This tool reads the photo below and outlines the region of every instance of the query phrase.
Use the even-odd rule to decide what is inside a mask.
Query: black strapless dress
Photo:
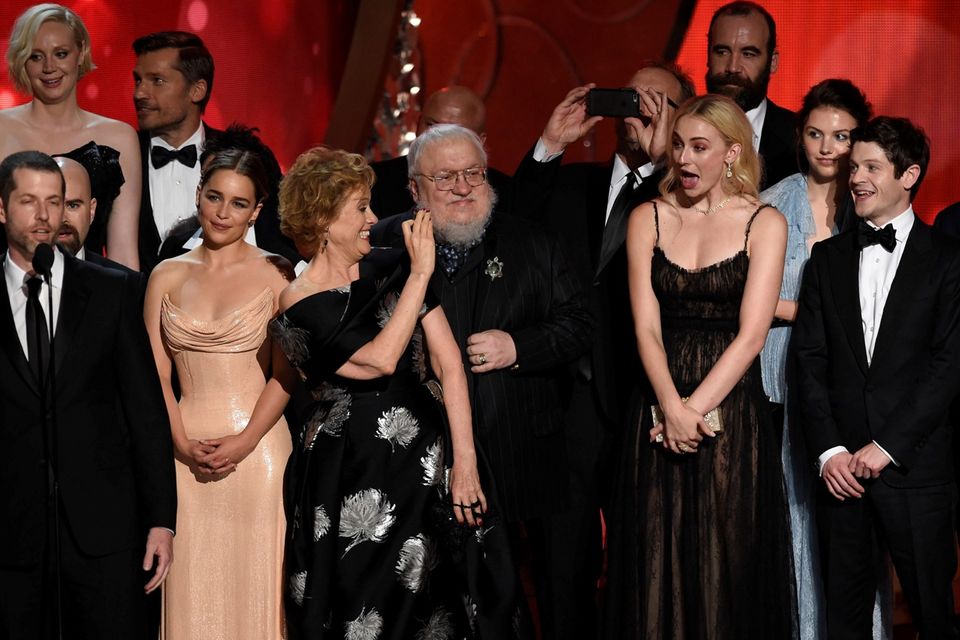
[[[66,153],[57,154],[74,160],[84,166],[90,176],[92,195],[97,201],[96,213],[84,245],[87,251],[102,254],[106,242],[107,224],[112,211],[112,205],[125,181],[120,163],[120,153],[115,148],[91,142]]]

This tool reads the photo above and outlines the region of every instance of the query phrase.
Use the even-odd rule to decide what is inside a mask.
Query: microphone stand
[[[48,310],[47,318],[49,342],[49,357],[45,373],[42,361],[38,369],[41,373],[39,382],[41,390],[42,416],[48,468],[48,480],[52,487],[52,493],[54,516],[54,544],[55,550],[54,563],[56,583],[56,638],[63,639],[62,570],[62,551],[61,538],[62,534],[60,490],[59,481],[59,454],[56,399],[55,362],[54,312],[51,275],[49,270],[41,275],[47,286]],[[42,350],[39,331],[37,331],[37,353],[42,355]]]

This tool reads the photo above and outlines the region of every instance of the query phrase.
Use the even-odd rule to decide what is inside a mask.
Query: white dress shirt
[[[605,226],[608,220],[614,203],[630,170],[619,154],[615,154],[613,167],[606,205]],[[560,156],[564,152],[548,153],[541,137],[536,144],[533,156],[537,162],[548,162]],[[636,182],[634,189],[658,169],[655,164],[649,162],[635,170]]]
[[[151,160],[147,158],[149,188],[154,219],[161,241],[165,239],[172,227],[178,222],[196,213],[196,192],[201,175],[199,158],[206,138],[202,122],[196,132],[179,147],[175,149],[159,136],[152,137],[150,141],[151,148],[158,146],[174,151],[190,145],[197,146],[197,161],[193,167],[188,167],[175,159],[159,169],[154,168]]]
[[[30,276],[13,261],[8,254],[4,261],[4,274],[9,302],[17,335],[25,356],[29,360],[28,352],[26,318],[26,309],[28,301],[26,282]],[[64,259],[59,250],[54,250],[54,262],[52,268],[52,293],[54,311],[53,316],[54,332],[55,334],[62,292]],[[47,285],[44,281],[38,295],[47,323],[49,332],[50,314]]]
[[[752,127],[753,133],[753,142],[754,150],[759,153],[760,140],[767,110],[767,105],[768,101],[765,97],[757,107],[746,112],[745,114]]]
[[[615,154],[607,200],[605,220],[605,226],[609,219],[613,205],[621,190],[630,170],[619,154]],[[649,162],[640,167],[634,172],[636,179],[634,190],[646,179],[650,177],[656,170],[656,166]]]
[[[916,218],[911,206],[891,221],[896,235],[896,245],[893,251],[889,252],[880,245],[872,245],[861,249],[859,264],[859,301],[861,312],[862,331],[868,367],[871,362],[887,298],[901,260],[906,243]],[[819,456],[820,469],[836,453],[847,452],[846,447],[838,446],[827,450]],[[897,464],[891,455],[877,442],[873,441],[893,463]],[[866,221],[871,227],[878,228],[872,222]]]

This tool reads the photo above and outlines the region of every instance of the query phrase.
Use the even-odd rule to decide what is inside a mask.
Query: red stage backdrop
[[[924,128],[931,140],[931,164],[914,206],[918,214],[928,222],[945,206],[960,199],[960,182],[950,177],[960,158],[957,136],[960,131],[960,108],[957,103],[960,74],[960,3],[950,0],[910,0],[887,4],[866,0],[806,0],[802,2],[768,0],[761,3],[772,13],[778,25],[779,71],[771,78],[770,97],[779,104],[796,111],[807,88],[827,77],[849,78],[866,93],[877,115],[905,116]],[[724,2],[710,0],[698,2],[678,62],[694,75],[699,91],[705,91],[706,36],[711,15]]]
[[[285,167],[301,151],[323,140],[351,35],[357,4],[356,0],[171,0],[155,3],[131,3],[124,0],[77,0],[67,3],[82,16],[91,32],[97,69],[80,83],[80,102],[86,108],[135,124],[131,102],[132,39],[151,30],[176,29],[195,31],[204,38],[217,61],[217,76],[207,119],[217,127],[235,120],[259,127]],[[492,164],[510,171],[535,140],[549,112],[571,86],[589,81],[611,86],[622,85],[644,58],[666,52],[681,4],[679,0],[457,0],[416,0],[413,7],[423,19],[420,30],[424,95],[454,81],[471,86],[487,99]],[[770,0],[763,2],[779,22],[780,69],[771,81],[771,98],[794,110],[808,87],[826,77],[848,77],[864,89],[880,114],[905,115],[924,127],[933,141],[931,168],[917,201],[917,211],[926,219],[960,197],[948,170],[957,161],[955,88],[960,68],[960,3],[944,0],[909,0],[887,8],[871,0],[808,0],[801,2]],[[719,0],[697,2],[678,60],[703,89],[708,21]],[[612,127],[603,122],[596,136],[568,153],[570,159],[606,158],[612,150]],[[0,46],[4,51],[12,21],[31,2],[7,0],[0,5]],[[0,85],[0,108],[24,101],[4,77]]]
[[[488,143],[493,164],[509,172],[535,140],[552,108],[574,84],[593,81],[603,86],[620,86],[646,57],[664,55],[681,3],[675,0],[559,0],[549,3],[538,0],[417,0],[413,7],[423,19],[420,29],[425,94],[454,81],[469,85],[488,99]],[[932,140],[932,162],[915,207],[927,221],[946,205],[960,199],[960,188],[950,176],[960,154],[955,141],[959,131],[956,83],[960,77],[960,4],[951,0],[907,0],[887,5],[871,0],[759,0],[777,19],[781,67],[771,80],[771,99],[794,110],[809,87],[827,77],[848,77],[866,92],[877,114],[905,116],[922,125]],[[719,0],[697,1],[678,59],[704,92],[707,28],[713,11],[726,2]],[[589,146],[569,151],[570,159],[607,158],[612,151],[612,127],[605,122]]]
[[[158,2],[131,2],[127,0],[78,0],[62,2],[82,17],[91,35],[93,59],[99,67],[80,81],[78,96],[81,107],[136,125],[132,101],[132,70],[135,59],[131,45],[135,37],[159,30],[185,30],[200,34],[214,57],[216,68],[212,98],[207,108],[206,120],[215,127],[223,127],[235,120],[258,128],[285,168],[302,150],[323,140],[350,40],[356,7],[352,0],[246,0],[238,3],[227,0],[162,0]],[[5,53],[13,21],[26,8],[36,3],[22,0],[4,0],[0,5],[0,48]],[[15,92],[5,72],[0,83],[0,109],[24,102],[29,98]]]

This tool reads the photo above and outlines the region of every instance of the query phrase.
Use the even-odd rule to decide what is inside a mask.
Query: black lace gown
[[[623,454],[611,528],[605,635],[609,639],[741,640],[788,640],[796,635],[796,618],[789,528],[780,454],[780,435],[770,421],[757,358],[720,405],[725,430],[714,439],[704,438],[695,454],[677,455],[650,441],[652,394],[637,405]],[[697,270],[687,270],[671,262],[657,245],[653,251],[651,279],[660,306],[663,341],[671,376],[682,398],[693,392],[737,334],[739,314],[749,263],[745,248],[728,259]]]
[[[374,338],[391,316],[409,271],[401,267],[384,281],[363,275],[348,286],[311,295],[291,307],[271,325],[272,334],[305,381],[314,403],[307,411],[288,466],[287,614],[291,637],[308,639],[399,640],[483,638],[489,640],[513,637],[515,606],[492,581],[470,579],[476,564],[503,557],[508,589],[511,583],[509,555],[503,556],[497,530],[464,530],[466,552],[455,563],[450,555],[450,530],[439,521],[451,514],[447,477],[451,460],[435,383],[423,384],[428,369],[423,334],[419,324],[393,375],[365,381],[342,378],[334,372],[362,346]],[[429,298],[422,314],[435,304]]]

